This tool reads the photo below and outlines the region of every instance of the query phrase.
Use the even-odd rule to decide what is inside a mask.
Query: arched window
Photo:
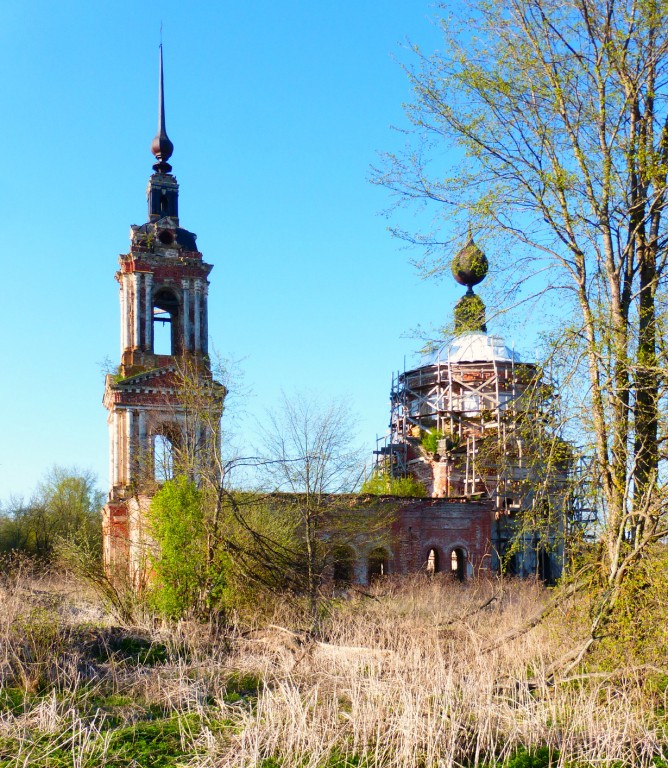
[[[336,548],[333,553],[332,570],[332,576],[335,583],[342,584],[348,584],[354,581],[354,574],[355,556],[353,551],[350,547],[344,546]]]
[[[369,553],[367,563],[367,571],[368,581],[371,582],[388,574],[388,554],[386,550],[382,548],[376,548]]]
[[[466,577],[466,556],[463,549],[458,547],[452,550],[451,557],[451,573],[458,581],[463,582]]]
[[[428,575],[433,575],[439,572],[440,568],[439,557],[438,553],[436,549],[432,548],[429,551],[425,566],[425,569]]]
[[[162,288],[156,293],[153,299],[153,353],[160,355],[175,355],[179,353],[178,343],[179,335],[178,317],[179,303],[175,294],[169,289]]]

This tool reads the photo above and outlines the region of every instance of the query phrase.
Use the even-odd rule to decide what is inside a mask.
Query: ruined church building
[[[562,455],[547,473],[531,456],[532,438],[526,435],[527,421],[537,422],[548,395],[539,403],[528,393],[547,392],[537,365],[522,362],[500,337],[487,334],[484,303],[472,290],[487,274],[487,259],[470,238],[453,262],[454,278],[468,289],[455,308],[454,340],[426,358],[418,368],[397,373],[392,380],[389,436],[376,449],[376,471],[389,479],[410,476],[423,483],[426,498],[359,498],[359,505],[391,503],[397,511],[389,532],[373,541],[359,537],[346,556],[346,576],[363,583],[378,575],[425,571],[450,573],[459,580],[500,569],[522,576],[534,574],[548,581],[560,575],[563,557],[562,536],[571,513],[566,492],[570,455],[562,440]],[[103,403],[108,412],[110,489],[103,513],[104,562],[107,570],[137,579],[145,566],[145,516],[152,494],[172,471],[170,447],[191,440],[193,447],[188,471],[194,476],[215,461],[220,444],[215,419],[192,420],[183,399],[183,364],[197,382],[212,382],[208,353],[208,287],[211,268],[197,248],[195,234],[181,227],[178,213],[179,187],[168,162],[174,150],[165,128],[162,46],[160,50],[158,131],[150,148],[156,159],[147,187],[148,215],[146,223],[131,228],[130,252],[119,257],[120,363],[117,375],[107,375]],[[221,414],[225,389],[209,385],[208,412]],[[539,474],[547,491],[539,500],[532,485]],[[530,512],[541,519],[531,528],[522,523]]]

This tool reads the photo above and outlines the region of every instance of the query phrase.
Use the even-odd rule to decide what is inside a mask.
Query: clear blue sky
[[[390,376],[420,345],[407,336],[416,325],[445,324],[462,289],[451,282],[422,281],[409,262],[409,255],[387,231],[388,194],[367,181],[379,151],[396,149],[405,139],[390,127],[406,125],[401,104],[410,100],[410,87],[398,61],[411,61],[407,39],[430,51],[441,43],[430,0],[383,0],[199,2],[67,2],[4,0],[0,14],[0,82],[3,116],[0,122],[3,289],[0,305],[4,370],[1,386],[0,500],[30,492],[53,463],[94,469],[102,489],[107,489],[107,415],[102,405],[104,358],[119,362],[118,290],[114,277],[118,255],[128,250],[129,225],[146,221],[145,189],[153,161],[148,148],[156,127],[157,57],[161,19],[163,23],[167,130],[176,148],[171,162],[179,182],[181,225],[195,232],[206,261],[212,264],[209,326],[212,342],[222,356],[237,359],[244,375],[238,390],[250,424],[284,391],[311,390],[324,398],[344,396],[358,415],[359,440],[372,452],[376,435],[387,429]]]

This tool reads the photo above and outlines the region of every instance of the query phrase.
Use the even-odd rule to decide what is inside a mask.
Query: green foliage
[[[222,612],[225,587],[226,556],[221,548],[212,546],[211,533],[210,506],[204,493],[185,477],[180,476],[166,482],[152,500],[148,517],[151,534],[157,547],[151,557],[154,576],[150,588],[150,601],[158,612],[167,618],[175,619],[191,616],[202,619],[208,619]]]
[[[456,334],[471,332],[486,332],[485,309],[485,305],[481,298],[476,294],[467,294],[459,299],[454,308],[454,330]]]
[[[629,669],[643,665],[664,667],[668,642],[668,603],[665,598],[668,593],[668,545],[657,543],[627,576],[606,636],[601,641],[595,657],[602,668],[611,671],[625,668]],[[649,687],[661,695],[666,688],[666,675],[658,672],[647,679]]]
[[[109,743],[110,752],[114,754],[113,765],[122,768],[140,766],[144,768],[166,768],[183,764],[182,758],[192,755],[190,751],[185,748],[181,735],[183,728],[182,718],[175,717],[151,722],[143,721],[127,727],[114,730]],[[196,723],[188,722],[186,730],[192,731]],[[195,721],[192,716],[189,721]]]
[[[19,686],[13,686],[5,685],[0,688],[0,713],[10,713],[17,714],[24,710],[27,695],[25,689]]]
[[[110,734],[97,736],[81,748],[75,732],[67,729],[55,739],[53,734],[36,732],[30,735],[29,741],[0,737],[0,768],[9,768],[18,765],[29,765],[35,768],[96,768],[102,764],[119,768],[177,768],[193,757],[193,749],[182,735],[195,736],[202,729],[198,718],[192,714],[152,720],[142,720],[132,725],[112,728]]]
[[[433,430],[430,432],[426,432],[422,435],[421,442],[422,448],[429,453],[437,453],[439,440],[444,439],[444,433],[438,430]]]
[[[154,643],[143,638],[133,637],[124,637],[118,644],[118,651],[131,665],[152,666],[157,664],[166,662],[168,657],[167,647],[161,643]]]
[[[372,768],[376,765],[376,761],[366,755],[361,756],[354,754],[352,755],[335,747],[329,754],[324,762],[318,764],[318,768]],[[263,758],[258,768],[287,768],[287,763],[281,758],[273,757]]]
[[[226,704],[235,703],[244,700],[256,700],[262,689],[263,683],[260,677],[252,673],[247,673],[235,672],[229,678],[226,685],[226,692],[224,697]]]
[[[425,486],[412,476],[404,477],[392,477],[386,473],[378,472],[374,472],[363,484],[360,490],[360,494],[381,495],[389,495],[403,497],[425,497],[427,494]]]
[[[126,377],[122,372],[121,366],[118,366],[114,373],[110,373],[113,383],[113,384],[117,384],[123,381]]]
[[[104,496],[96,487],[96,479],[91,473],[55,466],[40,484],[29,501],[11,500],[0,514],[0,552],[17,550],[45,559],[51,558],[58,541],[64,539],[83,541],[99,556],[101,552],[101,518],[100,511]]]
[[[438,430],[432,429],[431,432],[426,432],[422,435],[420,445],[426,452],[434,454],[439,452],[439,441],[445,440],[446,444],[446,450],[451,450],[459,445],[460,440],[458,434],[446,434]]]
[[[535,750],[528,751],[522,748],[517,751],[505,764],[504,768],[551,768],[559,763],[559,751],[543,746]]]

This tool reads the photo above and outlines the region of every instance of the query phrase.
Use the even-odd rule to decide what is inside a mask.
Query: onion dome
[[[468,333],[486,333],[485,305],[481,298],[473,292],[472,287],[480,283],[487,274],[489,265],[487,258],[480,248],[474,242],[470,231],[467,243],[454,257],[451,264],[453,276],[458,283],[467,287],[466,293],[457,303],[454,308],[454,331],[457,336]]]
[[[484,279],[487,274],[489,265],[487,258],[480,248],[475,244],[470,234],[466,244],[454,257],[451,264],[452,274],[457,282],[470,288],[478,284]]]

